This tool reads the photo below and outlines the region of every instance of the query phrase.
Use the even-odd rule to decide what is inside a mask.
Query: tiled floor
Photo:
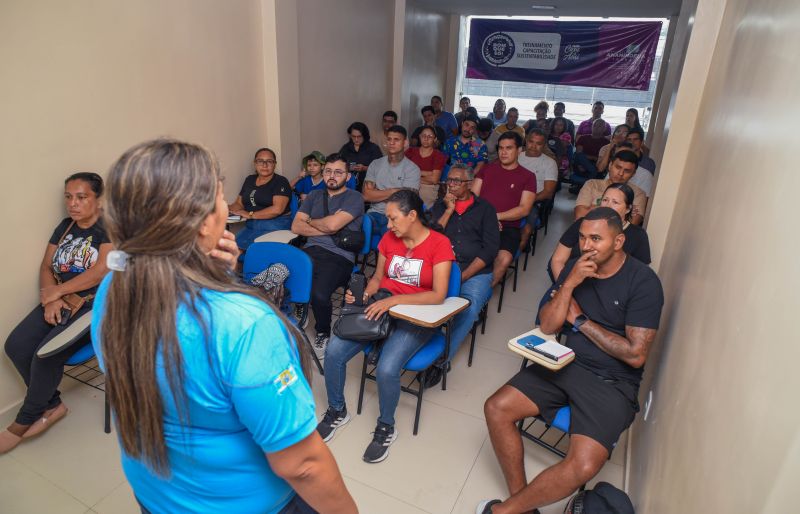
[[[540,232],[537,251],[524,272],[520,269],[517,292],[512,292],[509,278],[501,315],[496,312],[497,292],[491,302],[485,335],[478,336],[473,367],[466,367],[468,344],[462,345],[448,377],[448,391],[437,388],[426,391],[418,436],[412,436],[415,398],[402,394],[396,417],[399,435],[386,462],[370,465],[360,459],[371,437],[378,409],[375,384],[368,382],[362,415],[355,415],[361,361],[358,357],[351,362],[345,394],[354,418],[330,443],[348,487],[363,513],[398,514],[471,514],[479,500],[506,496],[505,486],[490,444],[482,410],[483,401],[519,369],[520,359],[506,349],[508,339],[533,327],[536,307],[547,286],[546,261],[570,219],[574,198],[561,192],[547,236]],[[119,464],[119,453],[116,437],[102,433],[103,393],[65,378],[64,398],[72,413],[39,440],[26,443],[0,459],[0,512],[7,514],[74,513],[122,514],[139,512]],[[558,457],[526,440],[525,461],[529,478],[558,461]],[[597,479],[622,486],[624,439]],[[323,380],[315,373],[313,386],[319,414],[327,407]],[[562,513],[564,502],[541,509],[542,514]],[[0,417],[0,423],[8,423],[14,414],[9,412]]]

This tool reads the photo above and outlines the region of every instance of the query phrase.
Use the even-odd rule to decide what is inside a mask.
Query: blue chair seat
[[[95,355],[94,349],[91,343],[85,345],[77,352],[67,360],[66,365],[71,366],[75,366],[83,363],[93,358]]]
[[[558,410],[551,426],[555,427],[565,433],[569,433],[571,413],[570,407],[566,406],[561,408]]]
[[[404,367],[404,369],[418,372],[426,370],[429,367],[443,354],[445,347],[445,336],[440,332],[436,332],[423,347],[414,354]]]

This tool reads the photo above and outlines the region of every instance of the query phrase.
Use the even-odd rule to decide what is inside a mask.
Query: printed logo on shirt
[[[92,246],[93,235],[86,238],[80,237],[75,237],[69,233],[60,244],[53,258],[53,268],[56,273],[81,273],[92,267],[97,261],[99,254],[98,250]]]
[[[403,257],[398,255],[394,255],[391,260],[388,269],[388,274],[389,278],[410,285],[420,287],[423,260]]]
[[[290,364],[285,370],[281,371],[273,381],[273,383],[277,389],[277,393],[282,394],[286,389],[297,381],[298,377],[292,364]]]

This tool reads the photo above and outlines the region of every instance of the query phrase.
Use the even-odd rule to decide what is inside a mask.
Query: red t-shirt
[[[469,199],[461,201],[457,200],[455,203],[454,211],[461,215],[474,203],[474,195],[470,194]]]
[[[411,160],[415,164],[423,171],[443,170],[447,160],[447,158],[441,151],[434,149],[432,153],[427,157],[422,157],[420,154],[420,147],[410,147],[405,151],[405,156]]]
[[[379,243],[378,250],[385,258],[384,276],[381,281],[379,287],[387,289],[394,295],[419,293],[433,290],[433,267],[440,262],[456,260],[449,239],[441,233],[431,230],[429,236],[413,249],[409,250],[402,241],[390,231],[386,232]]]
[[[482,180],[480,196],[489,202],[499,214],[520,205],[521,198],[523,191],[529,191],[535,195],[537,186],[535,173],[519,165],[512,170],[506,170],[496,161],[481,168],[476,177]],[[519,227],[522,220],[502,221],[503,227]]]
[[[590,135],[584,135],[577,138],[576,146],[581,146],[583,153],[587,155],[587,156],[598,157],[600,149],[611,142],[607,137],[595,138]]]

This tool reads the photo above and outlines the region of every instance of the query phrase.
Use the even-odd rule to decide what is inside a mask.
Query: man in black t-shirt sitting
[[[663,301],[663,291],[658,277],[647,265],[627,256],[623,250],[624,238],[620,216],[611,208],[599,207],[589,212],[581,224],[579,242],[582,256],[569,262],[547,294],[547,300],[539,311],[541,331],[550,334],[558,333],[568,323],[566,344],[576,353],[576,360],[557,372],[534,364],[521,371],[486,401],[485,412],[491,440],[511,495],[506,501],[488,502],[483,512],[527,512],[566,497],[597,474],[608,458],[622,432],[631,424],[638,409],[637,395],[644,364],[658,327]],[[570,442],[566,459],[546,469],[527,484],[523,463],[523,445],[515,423],[525,418],[539,415],[551,424],[557,411],[564,406],[571,407]]]

